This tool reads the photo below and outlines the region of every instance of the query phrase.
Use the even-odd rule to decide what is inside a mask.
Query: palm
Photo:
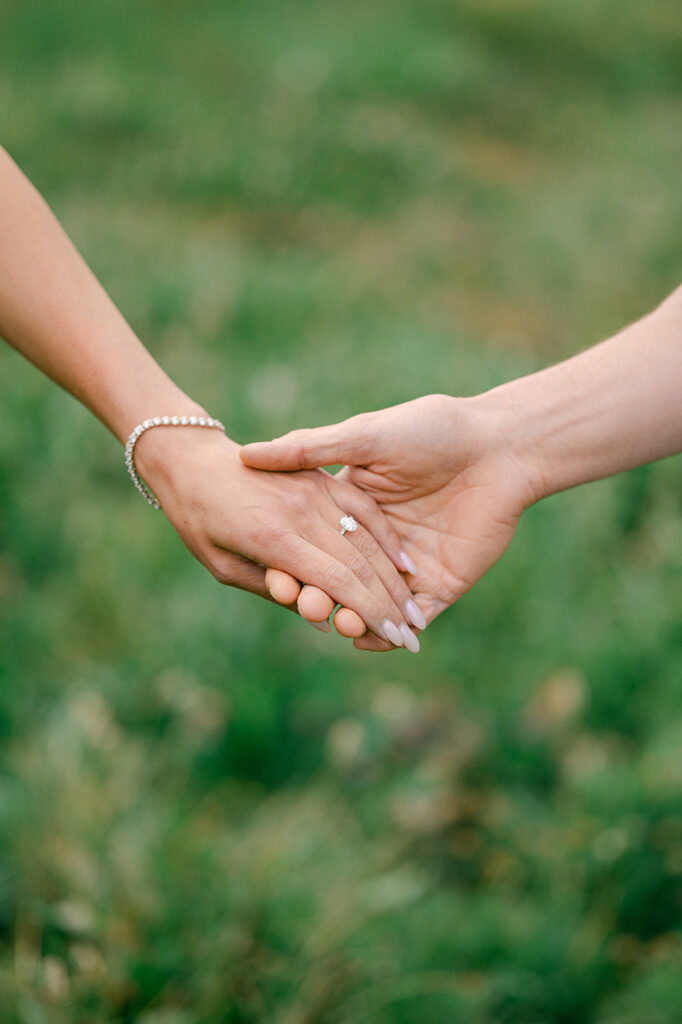
[[[503,466],[496,466],[482,461],[467,465],[447,479],[423,479],[409,486],[403,471],[387,476],[385,466],[380,476],[372,467],[349,467],[343,471],[350,481],[363,488],[379,503],[395,529],[404,540],[418,566],[418,575],[410,583],[429,622],[467,591],[499,558],[510,543],[524,507],[518,496],[513,480]]]

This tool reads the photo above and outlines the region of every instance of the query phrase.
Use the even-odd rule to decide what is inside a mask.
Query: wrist
[[[234,449],[235,458],[240,446],[226,436],[221,429],[214,427],[160,425],[146,431],[140,437],[135,447],[134,459],[137,472],[159,498],[158,492],[176,491],[183,488],[183,482],[196,466],[210,460],[218,450],[224,453],[226,445]],[[208,418],[203,410],[199,415]]]
[[[131,388],[123,400],[118,392],[115,400],[108,405],[108,419],[107,424],[120,441],[125,444],[134,428],[147,419],[157,416],[187,416],[206,417],[210,414],[198,403],[192,399],[158,368],[159,372],[139,383],[137,387]],[[139,440],[139,447],[141,450],[145,438]]]
[[[513,466],[515,476],[519,482],[519,490],[523,506],[527,508],[555,492],[558,488],[555,483],[551,469],[544,456],[543,443],[542,416],[534,404],[532,389],[525,386],[525,381],[532,378],[523,378],[502,385],[476,396],[463,400],[476,421],[483,438],[483,446],[488,457]]]

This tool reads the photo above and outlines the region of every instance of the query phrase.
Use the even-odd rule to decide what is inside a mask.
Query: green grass
[[[168,525],[133,496],[117,446],[84,411],[8,349],[0,351],[0,525],[0,1017],[9,1024],[676,1024],[682,1003],[682,475],[679,459],[555,498],[529,512],[508,555],[474,591],[427,630],[420,658],[363,655],[253,598],[220,588],[186,553]],[[442,389],[469,394],[586,346],[645,311],[679,283],[681,16],[674,1],[390,0],[331,2],[5,0],[0,6],[0,139],[38,185],[145,342],[178,382],[246,441]]]

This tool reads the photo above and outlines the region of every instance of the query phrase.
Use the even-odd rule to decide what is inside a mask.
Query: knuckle
[[[299,469],[305,468],[306,462],[306,447],[307,431],[303,430],[295,430],[284,436],[290,453],[292,466]]]
[[[358,458],[369,461],[373,454],[374,446],[374,413],[360,413],[350,419],[347,424],[351,427],[355,439],[354,444],[356,455]]]
[[[358,508],[363,516],[368,516],[384,518],[378,505],[374,498],[358,488],[357,493],[354,497]]]
[[[284,524],[278,522],[276,523],[270,523],[261,533],[259,539],[265,550],[282,552],[288,550],[291,536],[291,530]]]
[[[334,592],[338,592],[347,588],[352,583],[352,575],[349,569],[340,563],[334,561],[330,561],[321,566],[320,575],[321,588],[334,596]]]
[[[297,487],[296,490],[289,492],[284,501],[284,509],[288,517],[300,519],[300,518],[308,515],[311,507],[311,503],[309,490],[302,487]]]
[[[212,560],[207,566],[211,574],[216,580],[220,584],[228,586],[234,582],[234,575],[227,567],[216,561]]]
[[[296,443],[292,450],[292,456],[291,460],[292,464],[295,468],[300,470],[306,468],[306,455],[305,448],[302,444]]]
[[[248,524],[250,529],[254,534],[259,535],[268,530],[273,525],[273,517],[272,512],[269,508],[259,505],[255,505],[249,508],[248,517]]]
[[[366,558],[373,558],[378,554],[380,549],[378,544],[370,532],[364,530],[357,531],[357,538],[355,542],[358,551]]]
[[[259,544],[271,545],[282,542],[285,536],[289,531],[286,525],[274,517],[271,510],[263,508],[253,509],[250,517],[249,532]]]
[[[364,583],[368,582],[373,577],[374,573],[373,568],[361,552],[354,552],[346,561],[346,568],[352,576]]]

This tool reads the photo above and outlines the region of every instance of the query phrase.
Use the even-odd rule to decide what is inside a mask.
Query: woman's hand
[[[191,552],[219,581],[270,597],[265,580],[265,564],[322,590],[336,601],[355,611],[378,638],[417,652],[420,644],[406,622],[411,593],[398,569],[402,567],[399,540],[373,499],[350,484],[317,469],[289,474],[258,472],[245,466],[239,459],[239,446],[217,431],[186,428],[149,430],[138,442],[136,454],[138,468],[158,498],[167,517]],[[341,536],[339,520],[343,513],[355,516],[359,529]]]
[[[297,470],[340,463],[347,467],[335,478],[355,484],[378,503],[401,538],[403,547],[417,563],[418,572],[407,577],[427,623],[459,598],[499,559],[511,540],[523,510],[537,499],[538,494],[531,468],[508,441],[495,410],[486,403],[486,395],[478,399],[457,399],[442,395],[431,395],[391,408],[360,415],[333,426],[295,431],[271,442],[248,444],[239,452],[244,463],[255,468],[271,470]],[[355,641],[357,647],[385,651],[389,646],[367,635]],[[305,603],[305,587],[298,601]]]

